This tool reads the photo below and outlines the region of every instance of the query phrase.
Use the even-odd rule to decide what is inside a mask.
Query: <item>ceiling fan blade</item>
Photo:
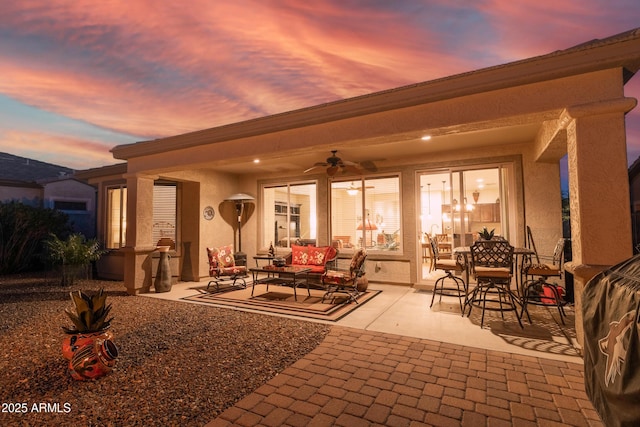
[[[361,168],[359,168],[357,164],[352,164],[354,165],[344,165],[342,169],[343,169],[343,172],[348,172],[357,174],[361,174],[363,172]]]
[[[360,164],[358,165],[365,170],[371,172],[376,172],[378,169],[374,162],[369,160],[358,163]]]
[[[308,173],[317,169],[324,167],[324,166],[319,165],[315,165],[305,170],[304,171],[303,173]]]

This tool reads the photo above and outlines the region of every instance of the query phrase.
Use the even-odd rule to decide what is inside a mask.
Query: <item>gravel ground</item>
[[[71,287],[61,287],[55,277],[37,277],[31,276],[0,277],[0,426],[202,426],[315,348],[330,330],[327,325],[185,303],[126,295],[122,282],[83,280]],[[84,382],[72,380],[67,370],[68,362],[61,356],[61,344],[64,334],[60,326],[71,324],[63,310],[73,306],[68,293],[73,290],[95,291],[105,287],[114,318],[111,328],[120,353],[115,368],[110,374],[95,381]]]

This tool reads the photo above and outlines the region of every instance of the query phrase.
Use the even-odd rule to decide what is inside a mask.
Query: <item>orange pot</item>
[[[62,346],[62,352],[64,359],[71,360],[75,351],[80,347],[92,343],[99,338],[106,340],[113,340],[113,334],[107,330],[90,333],[85,333],[69,334],[63,339]]]
[[[71,376],[76,380],[94,380],[107,374],[112,370],[118,355],[118,349],[114,342],[108,339],[97,338],[94,342],[79,347],[73,354],[73,356],[69,363],[69,368]]]

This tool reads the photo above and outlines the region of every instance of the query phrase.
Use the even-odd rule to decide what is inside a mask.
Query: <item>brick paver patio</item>
[[[603,426],[584,390],[583,366],[579,364],[481,349],[377,332],[335,326],[320,346],[267,383],[210,422],[206,427],[237,426],[420,426]]]

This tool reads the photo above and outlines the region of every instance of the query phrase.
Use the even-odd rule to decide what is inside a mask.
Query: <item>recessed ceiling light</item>
[[[253,163],[256,164],[260,163],[260,160],[259,159],[255,159],[254,158]]]
[[[424,137],[423,135],[421,139],[424,141],[427,141],[431,139],[431,135],[425,135]]]

